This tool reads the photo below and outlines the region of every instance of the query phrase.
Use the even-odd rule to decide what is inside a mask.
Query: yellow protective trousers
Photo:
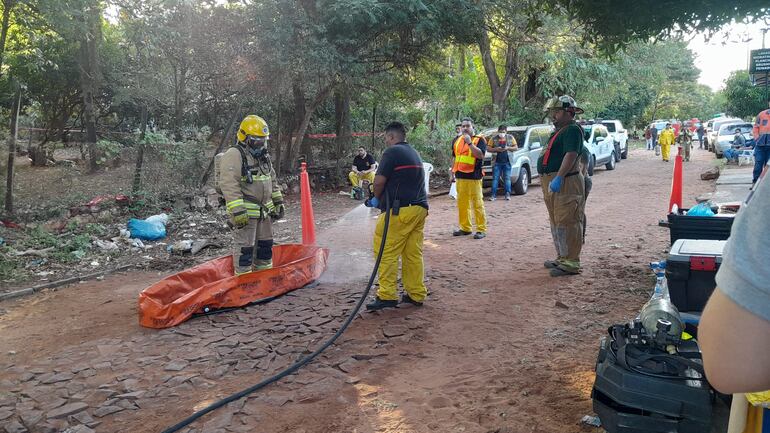
[[[353,187],[361,187],[360,182],[363,180],[368,180],[371,185],[374,181],[375,176],[375,172],[367,173],[363,173],[361,172],[357,173],[352,170],[349,174],[349,179]]]
[[[472,232],[471,218],[471,214],[473,214],[476,226],[477,232],[486,233],[487,227],[485,210],[483,201],[482,184],[482,180],[464,179],[456,178],[457,198],[457,202],[459,214],[459,229],[468,232]]]
[[[571,272],[578,272],[580,268],[580,254],[583,246],[585,201],[585,180],[581,173],[570,176],[564,178],[560,192],[556,193],[552,192],[548,186],[557,173],[541,174],[541,185],[545,202],[548,212],[552,235],[557,254],[557,261],[560,267]]]
[[[261,218],[249,218],[249,222],[246,226],[234,229],[234,240],[233,263],[235,274],[237,275],[253,271],[268,269],[272,268],[272,248],[273,244],[272,221],[269,217]]]
[[[429,211],[421,206],[414,205],[400,208],[398,216],[391,213],[386,242],[379,268],[379,275],[378,279],[379,287],[377,295],[381,300],[397,300],[397,283],[399,258],[401,259],[402,275],[401,279],[405,291],[413,301],[421,302],[427,297],[427,289],[424,283],[424,266],[422,249],[423,245],[425,220]],[[375,258],[379,250],[385,225],[385,212],[379,216],[375,231],[373,241],[373,246]]]
[[[670,153],[670,149],[671,145],[665,144],[661,144],[661,148],[662,158],[663,161],[669,161]]]

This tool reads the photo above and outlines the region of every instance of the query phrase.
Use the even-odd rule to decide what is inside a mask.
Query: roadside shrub
[[[434,170],[441,172],[447,171],[451,164],[451,144],[452,140],[455,136],[455,122],[447,122],[439,125],[433,130],[425,123],[419,125],[408,133],[408,140],[420,154],[423,160],[434,165]]]

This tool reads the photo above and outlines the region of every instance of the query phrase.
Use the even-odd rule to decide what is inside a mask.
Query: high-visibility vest
[[[456,140],[453,146],[455,157],[455,161],[452,168],[453,172],[473,173],[475,169],[475,165],[477,160],[472,154],[470,147],[465,141],[463,134],[456,139]],[[473,146],[478,146],[481,137],[475,136],[471,139]]]
[[[759,141],[763,135],[770,135],[770,109],[761,112],[757,115],[754,127],[753,128],[753,136],[755,140]],[[770,140],[770,137],[764,139],[766,140]]]

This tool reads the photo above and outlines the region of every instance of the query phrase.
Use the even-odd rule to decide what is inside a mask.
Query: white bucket
[[[425,187],[426,195],[429,195],[429,184],[430,174],[433,170],[434,168],[432,164],[423,162],[423,166],[425,175]]]

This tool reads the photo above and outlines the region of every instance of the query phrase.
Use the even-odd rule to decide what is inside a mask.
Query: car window
[[[597,127],[596,130],[595,136],[598,137],[607,137],[607,130],[603,127]]]
[[[551,131],[549,128],[536,128],[533,132],[531,138],[530,137],[531,142],[536,141],[540,141],[542,147],[546,146],[550,139]]]
[[[606,127],[609,132],[616,132],[616,126],[614,122],[603,122],[602,124]]]
[[[724,125],[720,128],[719,135],[734,135],[737,129],[741,129],[742,133],[752,132],[753,125],[749,123],[736,123],[734,124],[728,124]]]
[[[514,137],[518,146],[523,146],[525,141],[525,135],[526,131],[522,131],[519,130],[515,131],[509,131],[508,133]]]

